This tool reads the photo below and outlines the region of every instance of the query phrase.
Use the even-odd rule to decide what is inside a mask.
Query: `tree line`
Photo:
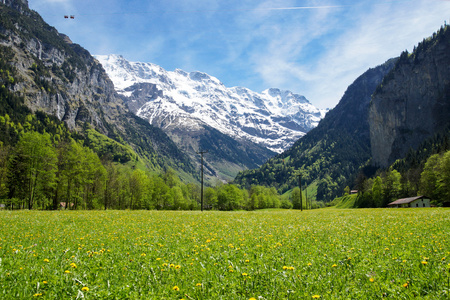
[[[401,198],[411,197],[419,195],[425,195],[432,199],[432,203],[438,206],[450,205],[450,151],[446,151],[440,153],[431,155],[425,162],[423,169],[410,169],[403,174],[392,167],[373,178],[366,179],[361,183],[358,198],[355,204],[358,207],[385,207],[391,202]]]
[[[84,146],[83,142],[71,138],[60,140],[47,132],[21,131],[16,145],[0,144],[0,200],[9,209],[37,209],[50,210],[62,208],[69,209],[146,209],[169,210],[193,210],[200,209],[200,186],[196,183],[182,183],[174,170],[169,168],[159,174],[147,172],[129,165],[117,163],[104,157],[100,158],[91,148]],[[282,201],[275,188],[253,186],[247,190],[232,184],[220,184],[215,187],[206,187],[204,194],[204,208],[218,210],[249,210],[267,208],[293,208],[290,200]],[[4,124],[9,120],[2,117],[0,123]]]

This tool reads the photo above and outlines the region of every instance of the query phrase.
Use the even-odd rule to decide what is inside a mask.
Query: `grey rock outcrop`
[[[450,125],[450,29],[447,25],[431,38],[423,41],[412,54],[403,53],[391,73],[387,75],[373,96],[369,113],[371,148],[374,166],[387,167],[397,159],[402,158],[411,148],[416,149],[422,141]]]

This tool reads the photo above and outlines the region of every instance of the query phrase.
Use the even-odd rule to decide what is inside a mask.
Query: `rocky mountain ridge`
[[[417,149],[421,142],[439,132],[446,129],[450,126],[450,26],[443,27],[431,37],[423,40],[415,49],[413,53],[403,52],[394,68],[384,79],[381,85],[374,94],[370,108],[369,117],[373,163],[378,166],[385,167],[393,163],[396,159],[403,158],[410,149]]]
[[[0,48],[3,53],[9,53],[11,57],[7,63],[13,67],[15,72],[14,84],[8,86],[11,91],[25,99],[25,105],[34,112],[39,111],[55,116],[66,123],[70,129],[80,132],[85,124],[89,124],[99,132],[123,144],[130,144],[136,152],[141,154],[142,158],[151,170],[163,169],[169,166],[182,169],[188,172],[193,172],[193,166],[191,162],[161,130],[151,126],[128,111],[119,95],[115,92],[113,84],[101,65],[91,56],[89,52],[78,45],[73,43],[64,35],[59,34],[57,30],[49,25],[35,12],[29,9],[27,0],[5,0],[0,5]]]
[[[216,129],[222,133],[238,140],[247,140],[266,147],[271,151],[280,152],[286,149],[307,132],[316,126],[326,111],[315,108],[306,98],[288,91],[282,91],[278,89],[269,89],[261,93],[257,93],[242,87],[227,88],[217,78],[201,72],[188,72],[178,69],[172,72],[154,64],[127,61],[121,56],[113,55],[103,56],[95,56],[101,63],[114,83],[116,90],[125,97],[127,103],[131,110],[154,125],[164,129],[168,133],[175,131],[179,128],[199,129],[206,125]]]

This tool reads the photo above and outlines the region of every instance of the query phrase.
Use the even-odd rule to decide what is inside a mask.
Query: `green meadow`
[[[369,209],[351,210],[322,209],[309,211],[275,210],[247,212],[151,211],[0,211],[0,299],[281,299],[448,299],[450,295],[450,209],[429,209]]]

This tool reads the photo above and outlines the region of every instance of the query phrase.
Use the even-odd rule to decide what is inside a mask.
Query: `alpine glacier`
[[[125,96],[131,110],[142,118],[166,131],[175,130],[180,127],[195,129],[206,124],[235,139],[249,140],[279,153],[288,148],[308,131],[317,126],[319,121],[324,117],[326,110],[321,110],[313,106],[305,97],[291,92],[272,88],[259,93],[255,92],[243,87],[227,87],[216,78],[207,74],[197,71],[188,73],[182,70],[168,71],[157,65],[150,63],[130,62],[119,55],[95,55],[96,59],[100,62],[113,82],[118,93]]]

